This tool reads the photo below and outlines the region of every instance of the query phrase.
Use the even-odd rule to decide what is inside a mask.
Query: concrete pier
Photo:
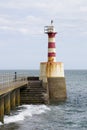
[[[10,115],[10,93],[8,93],[4,98],[4,114],[6,115]]]
[[[2,97],[0,97],[0,120],[3,124],[4,122],[4,98]]]
[[[16,106],[15,101],[16,96],[15,91],[12,91],[10,95],[10,97],[11,109],[15,109]]]
[[[20,89],[20,92],[21,104],[46,104],[47,102],[46,98],[45,97],[46,92],[47,92],[45,88],[45,84],[43,87],[43,84],[41,80],[39,80],[39,77],[28,77],[28,80],[29,82],[27,86]]]
[[[18,106],[20,105],[20,88],[23,87],[27,86],[28,82],[29,81],[25,80],[24,76],[22,80],[22,77],[19,81],[19,79],[15,81],[17,82],[12,81],[14,82],[9,83],[9,87],[8,84],[2,83],[4,84],[0,84],[0,122],[4,123],[4,115],[10,115],[10,111],[13,109],[14,109]]]
[[[20,105],[20,88],[17,89],[12,91],[8,93],[3,94],[5,95],[0,96],[0,122],[4,123],[4,115],[10,115],[10,111],[14,109],[18,106]],[[27,85],[26,84],[26,86],[27,86]]]
[[[19,106],[20,104],[20,89],[17,89],[15,93],[16,93],[16,97],[15,102],[16,106]]]

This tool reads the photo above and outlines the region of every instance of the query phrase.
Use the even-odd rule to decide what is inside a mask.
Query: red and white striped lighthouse
[[[53,25],[53,21],[51,19],[51,24],[50,26],[46,26],[44,27],[44,31],[48,36],[48,61],[46,62],[41,62],[40,65],[40,75],[39,80],[43,81],[43,85],[45,89],[46,87],[47,91],[47,95],[48,94],[47,98],[49,98],[49,102],[52,103],[52,102],[54,103],[59,101],[63,101],[65,100],[67,96],[66,91],[66,86],[64,74],[64,66],[62,62],[56,62],[56,52],[55,37],[57,32],[55,32],[55,29]]]
[[[43,79],[47,77],[47,78],[50,77],[64,77],[64,72],[63,63],[61,62],[56,62],[56,48],[55,37],[57,33],[55,30],[54,26],[53,25],[53,20],[51,20],[51,25],[50,26],[46,26],[44,27],[44,31],[48,36],[48,61],[46,62],[41,62],[40,67],[40,79]]]
[[[56,62],[56,47],[55,40],[55,36],[57,32],[55,32],[55,29],[53,25],[53,20],[51,20],[51,25],[49,26],[45,26],[44,31],[47,35],[48,33],[48,62],[52,62],[50,61],[55,62]]]
[[[54,26],[53,25],[53,20],[51,20],[51,25],[50,26],[46,26],[44,27],[44,31],[48,36],[48,61],[46,62],[41,62],[40,67],[40,77],[41,81],[43,79],[45,79],[49,77],[64,77],[64,72],[63,63],[61,62],[56,62],[56,48],[55,37],[57,33],[55,30]]]

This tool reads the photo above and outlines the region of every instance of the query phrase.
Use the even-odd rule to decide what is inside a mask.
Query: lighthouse
[[[51,26],[47,26],[44,28],[44,32],[48,35],[48,62],[53,61],[51,62],[56,62],[56,47],[55,40],[55,36],[57,32],[55,32],[55,29],[53,25],[53,21],[51,19]]]
[[[47,89],[49,96],[49,102],[52,103],[65,100],[67,96],[66,91],[66,85],[64,73],[64,67],[63,62],[57,62],[56,59],[56,43],[55,39],[57,32],[55,31],[55,27],[53,25],[53,20],[51,20],[51,24],[49,26],[45,26],[44,29],[44,33],[47,34],[48,38],[48,52],[47,57],[48,55],[48,61],[44,62],[41,62],[40,65],[40,75],[39,79],[43,81],[44,84],[47,84]]]

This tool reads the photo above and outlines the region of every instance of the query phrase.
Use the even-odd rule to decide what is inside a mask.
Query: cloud
[[[39,25],[44,23],[44,20],[39,17],[34,16],[30,15],[27,15],[27,16],[20,19],[20,18],[15,19],[9,16],[9,17],[5,15],[0,15],[0,30],[3,31],[1,30],[6,31],[17,32],[21,33],[25,35],[30,34],[30,35],[35,34],[41,34],[41,30],[38,28],[40,28]]]
[[[50,13],[50,11],[53,12],[58,12],[60,11],[65,12],[69,10],[73,10],[73,11],[75,10],[80,6],[82,5],[80,4],[85,5],[85,3],[87,4],[86,0],[78,0],[80,1],[72,0],[66,0],[68,1],[64,0],[59,1],[61,0],[54,0],[50,2],[50,0],[43,0],[45,1],[40,0],[36,1],[36,0],[31,1],[33,0],[17,0],[13,1],[15,0],[10,0],[6,1],[2,0],[0,3],[0,7],[3,8],[22,9],[22,10],[25,9],[29,8],[27,9],[31,8],[30,9],[32,8],[35,9],[39,9],[37,8],[44,10],[44,11],[46,10],[47,12],[47,9]],[[74,10],[73,8],[74,6]]]
[[[37,8],[43,8],[47,6],[46,2],[48,1],[44,2],[40,0],[36,1],[37,0],[31,1],[33,0],[14,0],[16,1],[12,0],[7,0],[9,1],[1,1],[0,6],[2,8],[10,9],[8,8],[15,9],[23,9],[21,10],[25,9],[29,8],[27,9],[31,8],[29,9],[34,8],[34,9]]]
[[[84,13],[87,13],[87,6],[82,6],[81,8],[80,6],[80,11]]]
[[[17,32],[21,33],[25,35],[30,34],[41,34],[43,30],[42,30],[41,26],[42,27],[46,24],[47,24],[50,19],[54,19],[57,26],[59,28],[73,29],[82,28],[82,24],[83,23],[87,20],[87,17],[83,13],[87,11],[87,5],[86,7],[87,1],[85,0],[78,0],[80,1],[72,0],[55,0],[50,2],[50,0],[43,0],[45,1],[40,0],[36,1],[37,0],[31,1],[33,0],[10,0],[6,1],[2,0],[0,4],[1,9],[0,10],[4,10],[3,9],[7,10],[7,11],[4,15],[4,11],[2,11],[3,13],[0,13],[0,30],[7,30],[15,32]],[[14,12],[15,10],[16,14],[15,16],[11,11]],[[16,12],[21,13],[20,17],[19,18],[19,14]],[[83,28],[85,29],[84,26],[83,24]],[[32,13],[28,13],[29,12],[30,12]],[[10,11],[10,15],[9,14]],[[7,16],[6,14],[7,12]],[[21,14],[23,13],[23,15]],[[82,23],[80,22],[82,21]],[[32,9],[32,12],[31,11]]]
[[[80,36],[86,37],[87,35],[87,31],[82,31],[80,34]]]

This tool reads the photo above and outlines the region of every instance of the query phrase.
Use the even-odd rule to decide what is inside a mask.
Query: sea
[[[4,124],[0,123],[0,130],[87,130],[87,70],[65,70],[66,85],[67,91],[67,99],[65,102],[61,102],[57,104],[53,105],[32,105],[34,104],[27,105],[25,104],[18,107],[13,111],[11,111],[10,115],[4,117]],[[17,71],[17,73],[22,73],[26,72],[28,76],[38,76],[39,74],[39,70],[2,70],[4,71],[0,71],[1,73],[7,71],[5,72],[10,72],[15,73],[13,72]]]

